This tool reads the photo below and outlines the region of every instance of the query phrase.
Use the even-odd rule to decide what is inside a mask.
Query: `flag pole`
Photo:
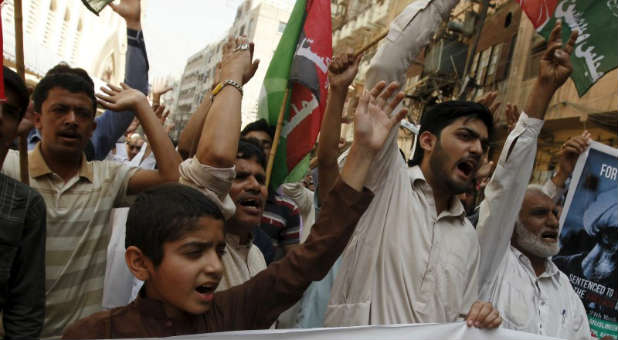
[[[355,54],[356,57],[364,53],[378,43],[384,38],[387,36],[388,32],[388,30],[386,30],[379,35],[368,44],[364,46],[358,51]]]
[[[281,105],[277,122],[276,129],[273,142],[269,155],[266,172],[266,187],[269,187],[275,156],[278,148],[283,120],[285,112],[286,105],[289,93],[289,88],[286,87]]]
[[[16,67],[18,75],[25,81],[25,67],[24,60],[23,37],[22,0],[14,0],[14,12],[15,34],[15,51]],[[29,184],[28,162],[27,143],[27,136],[22,134],[19,138],[19,143],[20,175],[21,182],[27,185]]]

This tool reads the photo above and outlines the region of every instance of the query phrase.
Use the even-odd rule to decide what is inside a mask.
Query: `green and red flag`
[[[285,182],[297,181],[303,178],[309,166],[309,154],[315,143],[318,135],[327,97],[327,78],[328,66],[332,57],[332,36],[330,0],[297,0],[265,76],[258,109],[258,116],[267,120],[272,127],[276,125],[286,89],[289,89],[288,99],[284,109],[284,118],[271,176],[270,182],[275,188]]]
[[[579,34],[571,60],[573,67],[573,72],[571,76],[580,97],[584,95],[592,86],[608,72],[618,67],[618,50],[616,42],[616,35],[618,31],[618,0],[600,0],[596,1],[584,0],[518,0],[524,11],[530,19],[538,33],[547,39],[556,21],[561,20],[563,24],[562,31],[563,40],[567,40],[573,30],[578,30]]]

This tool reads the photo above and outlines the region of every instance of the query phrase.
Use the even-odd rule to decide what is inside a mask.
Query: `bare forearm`
[[[173,181],[177,180],[179,176],[178,167],[181,161],[181,157],[175,150],[171,141],[160,122],[146,101],[145,100],[139,103],[137,109],[137,114],[156,159],[159,169],[159,174],[165,178]]]
[[[347,89],[332,88],[329,95],[325,112],[321,127],[317,153],[318,157],[319,185],[320,190],[318,199],[320,203],[327,197],[328,193],[334,184],[339,174],[337,165],[338,145],[341,133],[341,125],[342,113],[347,93]]]
[[[350,187],[357,191],[362,191],[372,162],[375,155],[375,151],[360,147],[354,144],[353,143],[341,173],[342,180]]]
[[[197,145],[200,139],[200,132],[202,131],[205,120],[211,107],[211,93],[207,91],[202,102],[196,111],[191,117],[188,123],[179,136],[178,149],[184,159],[191,157],[195,154]]]
[[[544,84],[538,80],[534,86],[529,96],[525,111],[529,117],[538,119],[543,120],[550,102],[555,91],[555,89],[549,85]]]
[[[564,188],[565,186],[566,180],[568,179],[569,175],[559,167],[555,175],[551,179],[552,182],[559,188]]]
[[[240,134],[241,124],[241,105],[242,95],[237,89],[230,85],[223,88],[217,95],[214,100],[203,125],[202,131],[197,150],[197,157],[200,163],[216,167],[224,168],[233,166],[236,156]],[[228,73],[222,73],[222,80],[232,80],[242,85],[242,72],[230,72]]]

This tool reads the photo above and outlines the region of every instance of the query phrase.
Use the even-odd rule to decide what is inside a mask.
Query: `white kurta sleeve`
[[[419,0],[411,3],[392,22],[388,33],[372,60],[366,76],[366,88],[370,91],[379,81],[384,81],[388,84],[394,81],[398,81],[402,87],[405,83],[407,71],[419,53],[430,41],[438,27],[443,21],[447,19],[451,10],[460,0]],[[396,168],[405,166],[405,163],[399,152],[396,142],[399,128],[392,130],[383,148],[374,160],[368,176],[367,187],[374,192],[380,189],[390,173]],[[398,111],[403,107],[400,105],[394,112]]]
[[[530,118],[524,113],[522,113],[516,126],[507,138],[494,173],[485,190],[485,199],[481,202],[479,218],[477,229],[481,251],[479,274],[480,298],[484,300],[489,300],[490,292],[498,270],[508,249],[518,215],[532,171],[537,147],[537,139],[544,122],[538,119]]]

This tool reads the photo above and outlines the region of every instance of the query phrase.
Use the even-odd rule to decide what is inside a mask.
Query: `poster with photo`
[[[580,156],[575,167],[569,189],[560,220],[560,240],[561,252],[553,258],[557,266],[568,276],[573,287],[581,299],[587,312],[591,330],[599,338],[610,336],[618,340],[618,291],[618,220],[618,150],[596,142],[591,142],[590,148]]]

